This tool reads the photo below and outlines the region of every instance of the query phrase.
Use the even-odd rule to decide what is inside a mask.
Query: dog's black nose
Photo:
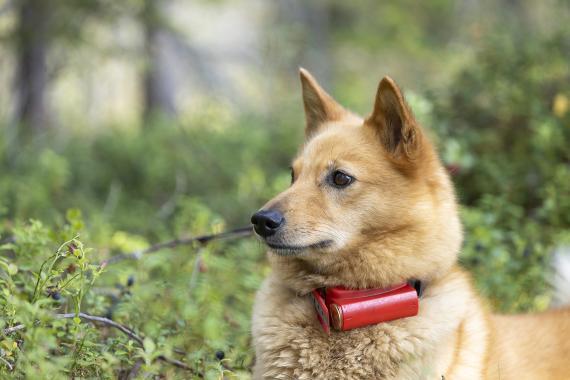
[[[283,225],[284,221],[284,217],[279,211],[273,210],[260,210],[254,214],[251,218],[251,222],[254,226],[255,231],[262,237],[267,237],[272,235]]]

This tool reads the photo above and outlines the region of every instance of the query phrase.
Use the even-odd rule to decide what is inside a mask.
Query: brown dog
[[[396,84],[388,76],[380,81],[372,114],[364,120],[341,107],[322,89],[308,72],[300,70],[306,119],[306,140],[292,166],[292,186],[264,206],[252,219],[256,231],[268,246],[272,272],[258,292],[253,317],[253,341],[256,352],[255,379],[534,379],[570,379],[570,310],[561,310],[522,316],[495,316],[490,314],[474,290],[469,276],[456,262],[462,242],[462,231],[452,184],[432,145],[416,121]],[[313,289],[337,286],[360,289],[388,287],[412,279],[419,279],[427,286],[419,301],[419,315],[344,331],[334,331],[328,336],[317,320],[315,309],[308,295]]]

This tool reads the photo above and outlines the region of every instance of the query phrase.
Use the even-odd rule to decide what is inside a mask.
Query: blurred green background
[[[390,74],[403,88],[418,119],[430,131],[455,182],[461,202],[466,238],[460,261],[475,274],[477,285],[496,311],[509,312],[546,309],[550,301],[549,280],[551,253],[570,244],[570,2],[566,0],[527,1],[499,0],[373,1],[149,0],[1,0],[0,13],[0,329],[25,324],[26,329],[0,335],[0,378],[192,378],[248,378],[253,356],[249,339],[251,305],[255,291],[268,270],[262,246],[253,238],[182,246],[101,268],[100,261],[174,238],[207,234],[248,225],[250,213],[289,184],[288,163],[302,140],[303,119],[297,70],[300,65],[310,70],[341,103],[362,115],[368,114],[379,78]],[[117,330],[83,321],[54,319],[53,314],[80,311],[109,318],[131,328],[145,340],[142,346]],[[162,355],[184,361],[193,371],[181,369],[157,359]]]

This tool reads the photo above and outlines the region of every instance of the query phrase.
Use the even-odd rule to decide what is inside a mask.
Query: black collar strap
[[[412,280],[408,281],[408,284],[415,289],[419,299],[420,298],[424,295],[423,294],[425,289],[425,282],[415,279],[416,280]]]

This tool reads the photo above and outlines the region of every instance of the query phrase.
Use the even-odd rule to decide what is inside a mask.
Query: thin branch
[[[190,277],[189,286],[189,294],[191,295],[197,283],[198,277],[198,275],[200,271],[200,267],[202,264],[202,257],[203,249],[198,247],[198,251],[196,255],[195,261],[192,272]]]
[[[98,316],[94,316],[87,314],[83,313],[79,313],[79,318],[93,322],[98,322],[117,329],[125,334],[138,343],[142,347],[144,348],[143,339],[139,336],[131,329],[112,320],[107,318]],[[163,355],[156,357],[160,360],[173,365],[179,368],[187,370],[193,372],[200,377],[204,376],[200,373],[196,373],[194,369],[183,362],[175,359],[169,358]],[[69,313],[65,314],[56,314],[56,318],[75,318],[77,314],[73,313]]]
[[[144,347],[144,340],[131,329],[110,319],[103,317],[90,315],[83,313],[78,313],[80,318],[94,323],[97,322],[114,328],[120,331],[138,343],[142,347]],[[202,373],[196,371],[184,362],[161,355],[157,357],[157,359],[191,372],[199,377],[203,377]],[[25,328],[25,325],[21,324],[3,330],[3,334],[6,335]],[[55,317],[59,319],[67,319],[74,318],[78,315],[74,313],[67,313],[63,314],[55,314]]]
[[[79,317],[82,319],[94,322],[98,322],[112,327],[117,329],[125,334],[138,343],[143,347],[143,339],[138,336],[135,332],[128,328],[110,319],[104,317],[94,316],[83,313],[79,313]],[[56,318],[61,319],[75,318],[77,315],[74,313],[67,313],[65,314],[55,314]]]
[[[26,327],[22,324],[18,324],[9,328],[3,329],[2,332],[3,335],[7,335],[25,328]]]
[[[199,372],[196,372],[194,369],[183,362],[176,359],[169,358],[163,355],[158,356],[159,361],[160,360],[173,365],[179,368],[184,369],[191,372],[199,377],[203,378],[203,374]]]
[[[0,360],[8,367],[9,371],[12,371],[13,369],[13,367],[10,362],[9,362],[1,356],[0,355]]]
[[[180,195],[186,191],[187,184],[186,178],[181,172],[177,172],[175,178],[175,188],[173,193],[170,197],[159,209],[156,214],[160,219],[164,219],[170,216],[175,210],[176,202]]]
[[[252,227],[243,227],[216,234],[205,235],[187,238],[180,238],[155,244],[145,249],[139,250],[133,252],[120,254],[114,256],[104,261],[107,265],[116,263],[117,262],[125,260],[138,260],[144,255],[156,252],[163,249],[172,248],[183,245],[188,245],[197,242],[203,245],[215,240],[220,240],[246,237],[251,235],[252,231]]]
[[[9,236],[0,240],[0,244],[4,244],[13,243],[15,242],[15,240],[14,236]]]
[[[142,366],[143,362],[142,360],[137,360],[133,367],[126,376],[124,380],[128,380],[135,379],[138,374],[139,371],[141,366]]]
[[[197,242],[203,245],[215,240],[236,239],[250,236],[252,233],[252,227],[242,227],[219,233],[186,238],[179,238],[172,240],[155,244],[147,248],[127,253],[118,254],[100,263],[100,265],[104,264],[107,265],[126,260],[139,260],[144,255],[156,252],[163,249],[172,248],[183,245],[189,245]],[[8,237],[1,241],[2,243],[15,242],[14,237]]]

